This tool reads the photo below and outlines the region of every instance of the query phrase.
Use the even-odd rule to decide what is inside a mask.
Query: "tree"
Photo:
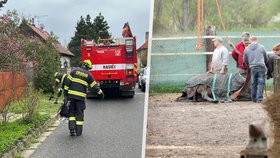
[[[6,4],[8,0],[3,0],[1,1],[0,2],[0,8],[2,8],[4,4]]]
[[[157,9],[156,14],[157,17],[160,18],[161,18],[163,10],[163,6],[164,4],[163,0],[159,0]]]
[[[99,38],[104,39],[110,38],[111,36],[108,31],[108,30],[110,27],[109,28],[107,21],[103,18],[105,17],[101,15],[101,14],[100,12],[98,16],[96,16],[95,20],[94,18],[93,28],[94,26],[95,36],[94,38],[96,42]]]
[[[184,0],[183,3],[183,29],[186,29],[188,27],[189,19],[189,0]]]
[[[86,36],[88,32],[87,30],[87,26],[84,18],[81,16],[79,21],[77,23],[75,34],[71,39],[71,40],[68,45],[69,50],[76,56],[72,58],[71,63],[72,66],[78,66],[81,60],[80,43],[81,38],[87,39],[90,38]]]
[[[253,29],[266,28],[277,30],[280,23],[271,21],[273,17],[279,15],[280,0],[253,0],[255,1],[241,0],[236,1],[228,0],[219,0],[219,4],[221,9],[224,22],[226,26],[227,30],[247,30],[253,28]],[[191,33],[197,29],[197,1],[183,0],[174,0],[164,1],[163,9],[161,8],[162,4],[161,3],[162,0],[155,0],[154,20],[153,31],[155,35],[160,34],[179,32],[183,31]],[[215,0],[204,0],[204,24],[209,25],[216,25],[218,30],[222,30],[219,16]],[[157,13],[162,12],[161,15]]]
[[[47,42],[43,42],[35,38],[24,35],[24,28],[28,25],[28,20],[20,18],[16,11],[8,11],[7,14],[3,15],[0,19],[0,37],[0,70],[4,69],[11,71],[19,71],[24,70],[29,67],[27,66],[32,63],[33,67],[33,72],[32,76],[34,80],[34,84],[36,89],[41,89],[45,91],[50,91],[52,87],[51,82],[49,82],[53,80],[53,74],[60,69],[59,52],[54,48],[54,44],[58,41],[54,38],[50,37]]]
[[[81,57],[80,42],[81,39],[91,40],[93,39],[97,42],[99,38],[110,38],[111,36],[108,31],[109,27],[107,22],[101,14],[100,12],[98,16],[97,15],[93,22],[92,23],[90,15],[88,15],[84,18],[82,15],[77,23],[76,30],[74,35],[68,45],[68,49],[73,53],[74,53],[75,57],[72,58],[71,65],[74,66],[79,66],[81,61]]]

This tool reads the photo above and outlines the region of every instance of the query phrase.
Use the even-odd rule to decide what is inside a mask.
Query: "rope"
[[[233,75],[231,72],[228,80],[227,94],[227,101],[231,101],[230,94],[231,89],[232,75]]]
[[[215,74],[214,77],[212,84],[212,89],[211,87],[213,99],[216,100],[217,100],[216,93],[215,95],[215,90],[216,84],[217,74]]]
[[[228,37],[228,33],[224,23],[221,11],[220,7],[219,2],[220,1],[216,0],[216,4],[218,11],[221,23],[225,34],[226,34],[226,38],[229,39]]]
[[[203,9],[203,0],[199,0],[198,0],[197,11],[197,23],[198,37],[197,41],[196,50],[202,50],[202,29],[201,25],[203,24],[201,24],[203,19],[203,14],[202,15],[201,17],[201,6]],[[200,2],[202,1],[202,3]],[[202,14],[203,12],[202,10]]]
[[[201,37],[204,31],[204,0],[201,0],[201,27],[202,25],[201,30]]]

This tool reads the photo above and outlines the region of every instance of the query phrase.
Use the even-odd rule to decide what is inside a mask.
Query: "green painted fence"
[[[174,37],[170,38],[153,38],[152,42],[151,59],[151,63],[150,86],[152,89],[156,87],[182,87],[187,80],[193,76],[199,74],[206,73],[206,58],[205,49],[200,51],[196,51],[196,43],[197,39],[189,37]],[[259,37],[259,43],[265,47],[270,54],[272,49],[275,44],[280,42],[280,32],[254,32],[250,35]],[[229,35],[232,38],[228,38],[234,43],[238,43],[241,39],[239,37],[241,34],[241,32],[230,32]],[[236,63],[230,55],[229,68],[229,72],[237,72]],[[228,49],[231,53],[231,49],[227,45],[227,39],[223,39],[225,40],[224,44]],[[217,36],[225,36],[221,33],[217,33]],[[203,45],[205,48],[205,39],[203,39]],[[270,83],[272,81],[267,81]]]

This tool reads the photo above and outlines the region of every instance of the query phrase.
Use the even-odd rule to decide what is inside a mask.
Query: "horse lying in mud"
[[[244,78],[238,73],[234,73],[232,74],[206,74],[198,75],[193,77],[187,81],[182,92],[182,95],[175,100],[176,101],[208,101],[213,103],[224,102],[230,102],[233,100],[250,100],[250,90],[247,82],[250,80]]]

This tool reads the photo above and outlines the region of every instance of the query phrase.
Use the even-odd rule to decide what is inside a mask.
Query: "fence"
[[[197,36],[192,37],[179,37],[157,38],[152,38],[151,62],[150,85],[152,89],[156,87],[182,87],[187,80],[193,76],[198,74],[207,73],[207,55],[214,53],[212,52],[206,52],[206,39],[215,37],[213,36],[203,36],[203,50],[197,52],[196,48]],[[259,43],[263,45],[270,54],[272,49],[275,44],[280,42],[280,32],[255,32],[250,35],[258,37]],[[235,44],[241,40],[241,32],[230,32],[228,37],[231,42]],[[230,55],[230,59],[228,67],[230,72],[237,72],[238,70],[236,66],[236,63]],[[223,34],[217,32],[217,36],[224,37],[224,44],[228,49],[230,53],[232,49],[227,45],[227,40]]]
[[[4,108],[7,103],[12,99],[16,99],[21,97],[22,96],[25,89],[25,78],[23,73],[19,72],[8,72],[10,71],[4,72],[0,72],[0,109]]]

